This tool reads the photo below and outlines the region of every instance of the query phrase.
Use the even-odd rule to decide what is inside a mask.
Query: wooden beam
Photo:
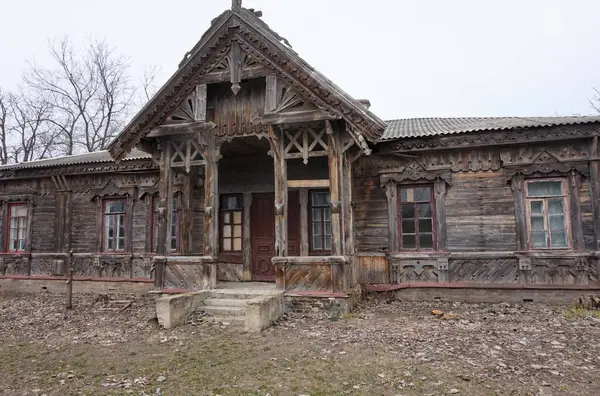
[[[216,257],[218,254],[218,222],[219,206],[218,183],[218,170],[219,148],[216,140],[216,136],[207,132],[203,132],[206,134],[204,141],[207,144],[203,146],[203,156],[206,162],[205,169],[205,179],[204,183],[205,193],[205,204],[204,235],[203,243],[205,256]]]
[[[187,134],[200,133],[205,131],[209,131],[215,128],[217,126],[213,122],[197,121],[191,121],[193,122],[177,123],[173,123],[169,124],[161,125],[155,128],[146,135],[147,138],[153,138],[170,136],[177,135],[183,135]]]
[[[385,191],[387,199],[388,225],[388,252],[393,253],[398,251],[397,216],[398,205],[397,198],[397,184],[393,182],[388,182],[385,186]]]
[[[201,84],[196,86],[196,100],[194,112],[194,120],[202,122],[206,122],[207,95],[207,84]]]
[[[302,188],[299,190],[300,212],[300,256],[309,256],[309,233],[308,210],[308,188]]]
[[[264,113],[267,114],[272,112],[276,109],[278,100],[277,96],[277,77],[274,75],[270,75],[266,77],[265,107]]]
[[[276,256],[283,257],[287,256],[287,220],[288,198],[287,173],[287,164],[284,155],[285,145],[281,131],[276,132],[273,126],[269,126],[269,139],[274,160],[274,168],[275,180],[274,184],[275,190],[275,248]]]
[[[258,125],[274,125],[290,123],[300,123],[316,121],[331,120],[337,119],[328,113],[321,110],[300,110],[298,111],[280,113],[269,113],[265,114],[261,117],[255,117],[252,121],[253,124]]]
[[[340,185],[341,168],[340,143],[339,134],[334,132],[332,122],[326,121],[329,168],[330,193],[331,209],[331,226],[332,230],[331,247],[331,254],[334,256],[340,256],[342,253],[342,241],[343,239],[341,225],[341,208]]]
[[[268,68],[261,65],[262,66],[246,67],[242,69],[240,75],[242,80],[257,78],[267,76],[273,72],[272,70]],[[209,84],[223,82],[229,82],[231,78],[231,74],[229,70],[218,72],[210,72],[202,76],[199,80],[200,83],[205,84]]]
[[[316,179],[312,180],[288,180],[288,188],[328,188],[330,183],[329,179]]]

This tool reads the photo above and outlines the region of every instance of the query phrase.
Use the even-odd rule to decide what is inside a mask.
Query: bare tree
[[[5,95],[1,89],[0,92],[0,165],[3,165],[7,164],[9,159],[8,154],[8,140],[7,142],[8,134],[8,100],[6,94]]]
[[[12,124],[9,129],[11,136],[15,141],[12,150],[12,160],[17,163],[30,161],[45,158],[51,155],[54,142],[57,136],[57,130],[50,121],[52,117],[51,111],[51,107],[47,102],[29,98],[22,93],[19,95],[9,95],[9,105]]]
[[[129,65],[126,58],[115,55],[115,50],[103,41],[88,40],[86,44],[88,50],[78,53],[67,38],[49,43],[49,52],[55,64],[54,68],[44,68],[32,63],[29,69],[24,75],[24,82],[32,93],[51,110],[52,116],[48,121],[60,131],[55,141],[63,154],[69,155],[82,151],[103,150],[123,126],[129,116],[135,90],[130,83],[129,74]]]
[[[594,95],[590,101],[590,104],[593,109],[598,113],[600,113],[600,92],[597,88],[593,88],[594,94]]]

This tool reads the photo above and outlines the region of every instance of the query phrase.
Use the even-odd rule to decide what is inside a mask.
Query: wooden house
[[[598,137],[600,133],[600,117],[577,117],[414,119],[383,121],[369,110],[369,102],[353,98],[302,59],[254,10],[241,8],[241,1],[234,0],[232,8],[219,15],[182,61],[177,71],[121,132],[106,151],[2,166],[0,172],[0,288],[49,288],[64,280],[70,260],[78,287],[83,289],[190,290],[214,287],[218,281],[271,281],[291,296],[348,297],[362,285],[368,290],[417,289],[452,290],[598,290],[598,246],[600,230]]]

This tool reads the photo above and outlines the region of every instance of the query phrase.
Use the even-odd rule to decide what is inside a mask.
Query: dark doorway
[[[252,279],[258,281],[275,281],[275,270],[271,260],[275,255],[275,224],[274,201],[274,193],[254,193],[252,198],[251,213],[252,264]],[[299,195],[297,191],[288,191],[288,255],[293,256],[299,255],[300,245],[300,218]]]

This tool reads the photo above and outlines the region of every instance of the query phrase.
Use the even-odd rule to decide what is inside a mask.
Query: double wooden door
[[[252,264],[252,279],[259,281],[275,281],[275,270],[271,260],[276,255],[275,248],[275,226],[274,193],[254,193],[252,198],[251,215]],[[300,208],[298,191],[288,191],[288,256],[296,256],[300,254]]]

